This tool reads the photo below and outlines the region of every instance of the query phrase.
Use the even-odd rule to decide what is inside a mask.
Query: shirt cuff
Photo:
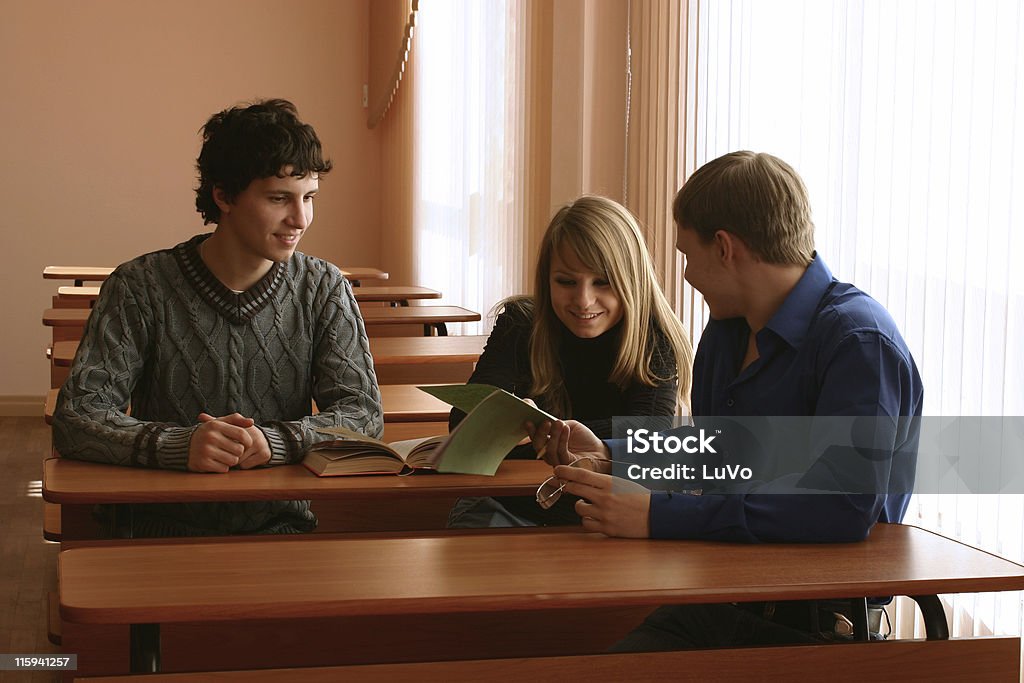
[[[653,491],[650,496],[649,519],[650,539],[685,539],[694,537],[694,531],[686,523],[689,513],[694,508],[698,496],[661,491]]]

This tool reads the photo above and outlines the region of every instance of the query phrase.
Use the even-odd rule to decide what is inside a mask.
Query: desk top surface
[[[465,336],[409,337],[388,337],[370,338],[370,349],[375,365],[389,365],[419,363],[457,363],[476,362],[482,353],[487,340],[486,335],[467,335]]]
[[[105,281],[113,271],[114,267],[78,266],[46,266],[43,270],[43,279],[94,281]],[[354,266],[343,266],[338,268],[345,277],[351,280],[385,280],[389,279],[389,273],[377,268]]]
[[[357,301],[361,302],[390,301],[401,301],[431,299],[441,298],[441,292],[424,287],[414,286],[361,286],[353,289],[353,293]]]
[[[406,421],[440,421],[447,422],[451,409],[450,405],[431,395],[418,389],[416,385],[394,384],[379,385],[382,406],[384,410],[385,422]]]
[[[469,322],[478,321],[482,318],[479,313],[457,306],[448,306],[428,305],[426,306],[361,308],[361,312],[365,323],[370,324],[396,324],[419,323],[428,324],[453,322]]]
[[[551,467],[541,461],[513,460],[503,462],[494,476],[454,474],[419,473],[407,476],[373,475],[334,477],[318,477],[301,465],[287,465],[255,470],[235,470],[222,474],[206,474],[101,464],[51,457],[44,462],[43,495],[46,501],[65,504],[145,503],[303,499],[399,498],[509,495],[534,495],[537,488],[551,473]]]
[[[371,267],[349,266],[339,266],[339,269],[344,276],[350,280],[389,280],[389,273],[380,269]]]
[[[111,274],[114,268],[112,267],[74,266],[46,266],[43,270],[43,279],[73,280],[94,281],[104,281]]]
[[[380,385],[385,422],[419,422],[430,421],[447,423],[451,407],[435,397],[420,390],[414,385]],[[48,425],[51,423],[59,391],[59,388],[52,388],[47,393],[44,400],[44,417]]]
[[[476,362],[482,353],[488,337],[480,334],[463,336],[411,337],[391,337],[369,338],[370,349],[375,365],[393,365],[419,363],[469,363]],[[53,363],[58,366],[69,366],[73,360],[79,341],[58,341],[53,344]]]
[[[439,291],[417,286],[361,286],[353,289],[355,300],[362,302],[398,302],[414,300],[436,299],[442,296]],[[96,300],[100,291],[100,286],[59,286],[58,291],[58,298]]]
[[[95,299],[99,296],[100,286],[60,286],[58,289],[58,297],[69,299]]]
[[[47,326],[60,327],[71,327],[84,326],[92,310],[91,308],[49,308],[44,310],[42,317],[43,324]]]
[[[150,623],[174,621],[417,614],[745,601],[1013,590],[1024,588],[1024,567],[913,526],[881,525],[861,544],[745,544],[617,539],[582,533],[491,534],[419,538],[334,540],[301,538],[285,541],[287,550],[258,541],[80,548],[63,551],[59,558],[61,614],[68,621],[88,623]]]

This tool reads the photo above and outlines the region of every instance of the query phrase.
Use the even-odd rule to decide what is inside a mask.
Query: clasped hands
[[[271,458],[271,450],[264,434],[255,424],[254,420],[236,413],[219,417],[215,417],[204,412],[199,414],[199,425],[193,433],[190,441],[187,467],[189,471],[223,473],[232,468],[248,469],[267,464]]]
[[[531,443],[538,456],[554,467],[554,475],[565,484],[563,491],[581,498],[575,504],[575,509],[582,519],[582,527],[588,531],[597,531],[609,536],[641,538],[649,537],[650,491],[641,485],[611,475],[611,461],[609,449],[588,427],[574,420],[559,420],[554,422],[546,421],[538,425],[527,423],[526,427],[531,439]],[[569,465],[580,458],[591,458],[599,465],[595,471]]]

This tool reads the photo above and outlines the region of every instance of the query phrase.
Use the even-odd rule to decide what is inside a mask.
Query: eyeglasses
[[[545,480],[538,488],[536,492],[536,501],[542,509],[550,509],[559,499],[567,483],[560,480],[554,474]],[[568,464],[569,467],[574,467],[591,471],[598,471],[602,464],[612,465],[614,461],[585,456],[580,457]]]

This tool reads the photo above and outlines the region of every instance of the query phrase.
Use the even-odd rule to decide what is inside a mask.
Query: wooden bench
[[[590,682],[658,682],[677,680],[700,681],[753,681],[787,683],[797,680],[820,680],[826,671],[830,681],[885,681],[897,675],[926,681],[962,680],[952,673],[971,661],[970,681],[984,682],[1016,681],[1018,670],[1004,657],[997,639],[950,640],[942,656],[936,657],[927,643],[912,640],[881,643],[853,643],[835,647],[807,646],[737,648],[727,650],[610,654],[504,659],[441,661],[413,663],[159,674],[145,674],[75,679],[87,683],[188,683],[212,679],[225,683],[333,683],[340,681],[363,683],[391,683],[395,681],[444,681],[448,683],[477,683],[481,681],[517,683],[528,681],[559,683],[578,675]],[[899,661],[900,669],[894,669],[893,661]]]

